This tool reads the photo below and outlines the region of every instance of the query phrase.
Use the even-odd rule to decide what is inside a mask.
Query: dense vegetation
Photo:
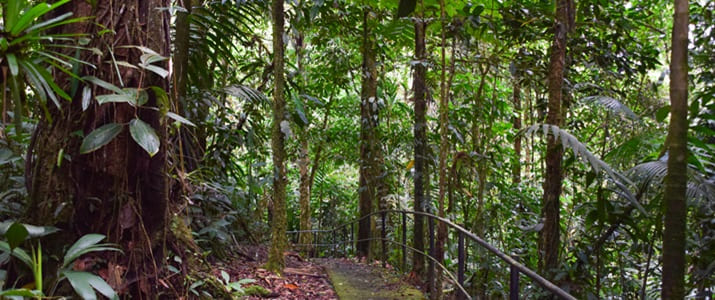
[[[231,281],[211,275],[209,262],[231,259],[236,243],[271,243],[268,269],[281,273],[288,230],[328,228],[385,208],[424,211],[450,218],[581,299],[605,298],[644,299],[710,295],[715,284],[715,1],[572,1],[448,0],[220,1],[178,0],[55,1],[1,0],[0,61],[2,93],[0,147],[0,296],[72,295],[92,298],[95,290],[108,297],[170,295],[226,297]],[[503,280],[509,272],[493,257],[474,249],[467,275],[469,291],[484,298],[505,298]],[[442,228],[438,228],[438,255],[448,267],[455,265],[456,250]],[[410,234],[415,249],[426,249],[426,224],[415,218]],[[410,270],[417,280],[424,279],[426,260],[411,254]],[[381,249],[368,240],[357,243],[356,255],[376,257]],[[376,223],[365,220],[355,231],[357,238],[368,238]],[[527,295],[539,296],[539,290],[527,284]],[[312,235],[300,235],[300,244],[310,244]],[[442,294],[442,288],[428,291],[436,299]]]

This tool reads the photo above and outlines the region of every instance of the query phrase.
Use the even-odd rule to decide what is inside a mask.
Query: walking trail
[[[313,259],[312,261],[324,267],[335,290],[340,300],[362,300],[366,299],[377,300],[382,300],[405,299],[411,300],[426,299],[422,293],[414,287],[405,282],[396,274],[392,271],[376,266],[359,263],[349,259],[329,259]]]

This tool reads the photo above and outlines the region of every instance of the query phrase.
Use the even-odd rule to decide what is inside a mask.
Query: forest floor
[[[264,269],[264,265],[267,260],[267,248],[263,246],[256,246],[242,245],[238,250],[239,255],[225,266],[232,280],[253,279],[257,281],[244,286],[259,285],[271,292],[267,296],[250,296],[246,299],[274,298],[279,299],[372,299],[376,300],[407,299],[425,299],[420,291],[406,283],[393,271],[352,259],[305,259],[295,252],[285,252],[286,264],[283,276],[279,276]]]

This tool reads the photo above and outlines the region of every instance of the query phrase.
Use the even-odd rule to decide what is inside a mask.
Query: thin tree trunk
[[[427,127],[426,118],[426,88],[425,84],[426,70],[424,63],[426,63],[425,38],[426,32],[426,24],[420,9],[420,15],[416,18],[415,25],[415,57],[418,62],[415,66],[413,78],[414,102],[414,195],[414,210],[418,212],[425,212],[425,166],[427,159],[427,140],[426,131]],[[415,215],[414,223],[413,244],[417,251],[424,251],[424,218]],[[417,278],[422,278],[425,272],[424,265],[424,257],[418,253],[413,256],[413,271]]]
[[[281,273],[285,265],[283,254],[287,246],[286,230],[287,226],[286,217],[286,186],[287,182],[286,169],[284,161],[286,154],[284,146],[285,142],[285,132],[289,127],[288,122],[285,118],[284,79],[284,45],[283,41],[284,25],[284,0],[273,0],[272,5],[273,31],[273,55],[274,76],[273,109],[272,140],[273,164],[274,168],[273,177],[273,208],[271,224],[271,247],[269,253],[269,257],[266,268],[271,271]]]
[[[376,166],[378,162],[377,151],[381,151],[377,146],[378,103],[377,94],[377,77],[375,43],[370,28],[370,11],[366,8],[363,13],[362,60],[362,85],[360,109],[361,113],[360,154],[359,197],[359,211],[361,219],[372,212],[373,201],[376,201],[377,189],[379,185]],[[358,234],[357,255],[365,257],[371,257],[369,236],[374,224],[369,217],[359,222]]]
[[[686,220],[687,212],[686,199],[687,177],[687,138],[688,124],[687,120],[688,74],[688,21],[689,16],[687,0],[674,0],[674,6],[675,10],[672,37],[672,47],[670,71],[670,90],[671,114],[667,145],[668,151],[668,168],[665,180],[664,203],[663,262],[662,299],[683,299],[685,295],[684,287],[686,231]]]
[[[439,185],[438,214],[441,218],[445,216],[445,201],[448,181],[448,177],[447,168],[448,170],[447,158],[449,151],[448,127],[449,125],[448,119],[449,107],[448,108],[449,99],[447,81],[446,75],[447,71],[446,54],[446,34],[447,26],[445,0],[440,0],[441,34],[441,62],[440,85],[439,120],[440,147],[439,162]],[[443,263],[444,249],[444,245],[446,238],[447,231],[446,224],[439,222],[438,226],[436,252],[436,258],[439,263]],[[442,268],[437,268],[436,281],[436,286],[434,291],[430,294],[432,299],[440,299],[442,296],[442,279]]]
[[[561,144],[553,135],[549,135],[547,139],[546,164],[543,201],[541,215],[545,226],[540,230],[539,249],[539,271],[549,279],[554,279],[555,271],[559,265],[560,237],[560,197],[562,189],[563,169],[562,171],[563,151]],[[556,15],[554,39],[551,50],[550,67],[548,85],[547,123],[552,125],[561,126],[563,117],[562,109],[562,87],[564,76],[567,36],[569,29],[572,4],[569,0],[556,0]]]
[[[521,108],[521,84],[519,74],[518,75],[519,70],[516,70],[513,76],[513,102],[515,113],[514,111],[513,124],[514,130],[516,134],[514,138],[514,150],[516,158],[512,168],[512,184],[517,187],[521,181],[521,163],[522,137],[519,133],[522,127]]]
[[[310,166],[309,147],[306,127],[300,139],[299,162],[298,160],[300,178],[299,191],[300,221],[300,231],[307,231],[311,230],[310,187],[309,165]],[[301,233],[299,236],[299,244],[305,245],[301,248],[306,253],[311,253],[312,233]]]

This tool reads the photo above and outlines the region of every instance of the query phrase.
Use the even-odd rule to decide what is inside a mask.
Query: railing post
[[[509,299],[512,300],[518,300],[519,298],[519,271],[515,266],[511,265],[510,268],[510,294]],[[517,257],[512,255],[512,258],[517,259],[515,258]]]
[[[332,236],[331,249],[332,247],[332,256],[335,257],[336,257],[337,251],[337,244],[336,233],[335,229],[333,229],[331,234]]]
[[[466,262],[464,233],[459,230],[458,239],[458,272],[457,276],[458,282],[460,286],[464,286],[465,276],[465,266]],[[465,299],[467,295],[464,295],[461,290],[457,294],[459,299]]]
[[[436,254],[435,240],[434,233],[434,220],[432,217],[428,217],[429,242],[430,249],[429,254],[433,259]],[[429,258],[428,280],[428,284],[430,293],[435,293],[436,287],[435,268],[435,264],[433,260]]]
[[[382,264],[383,268],[386,267],[387,257],[386,236],[386,212],[383,211],[381,214],[381,220],[382,224],[381,237],[382,258]]]
[[[350,238],[351,250],[354,254],[355,250],[355,246],[354,231],[354,222],[352,223],[350,223]]]
[[[348,235],[347,231],[347,227],[343,227],[342,230],[342,242],[343,252],[343,256],[347,256],[347,239]]]
[[[401,212],[402,216],[402,268],[403,272],[407,270],[407,265],[406,238],[406,233],[407,229],[406,222],[406,214],[403,210],[403,212]]]

